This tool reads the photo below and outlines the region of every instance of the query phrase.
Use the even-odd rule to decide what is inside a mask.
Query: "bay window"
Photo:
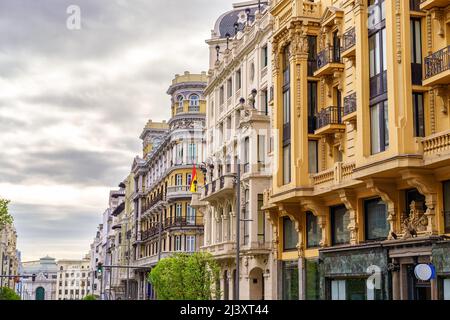
[[[331,208],[331,216],[332,238],[332,244],[335,245],[348,244],[350,241],[350,232],[348,228],[350,221],[349,213],[345,206],[340,206]]]
[[[319,247],[319,245],[321,238],[321,231],[318,224],[318,218],[311,212],[307,212],[306,215],[307,238],[307,248],[314,248]]]
[[[389,230],[387,206],[380,198],[376,198],[378,199],[367,200],[364,202],[365,214],[365,226],[366,240],[384,240],[388,237]]]
[[[294,221],[293,223],[289,217],[284,217],[283,220],[283,250],[285,251],[289,251],[296,250],[297,248],[298,238],[298,234],[295,228]]]

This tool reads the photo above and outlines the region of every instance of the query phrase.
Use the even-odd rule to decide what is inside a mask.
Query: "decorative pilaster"
[[[344,204],[349,213],[350,217],[350,222],[348,226],[348,230],[350,231],[350,244],[358,244],[358,239],[357,204],[357,199],[353,193],[353,192],[343,189],[345,190],[338,190],[338,194],[341,200]]]

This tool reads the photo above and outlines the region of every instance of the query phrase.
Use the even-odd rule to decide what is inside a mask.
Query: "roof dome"
[[[238,6],[234,9],[220,16],[215,25],[214,31],[216,35],[220,38],[225,38],[227,33],[234,37],[235,33],[235,28],[234,26],[236,22],[239,23],[239,30],[242,30],[243,26],[247,21],[247,16],[246,9],[250,9],[250,14],[248,20],[252,23],[255,19],[255,14],[258,10],[257,4],[253,3],[247,6]],[[262,0],[261,7],[261,11],[264,11],[267,6]]]

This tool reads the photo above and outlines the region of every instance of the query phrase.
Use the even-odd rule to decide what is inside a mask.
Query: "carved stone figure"
[[[412,201],[410,205],[410,211],[409,216],[405,218],[402,224],[403,239],[408,239],[412,238],[417,237],[419,232],[426,231],[428,223],[428,220],[424,213],[423,207],[423,203],[421,202]]]

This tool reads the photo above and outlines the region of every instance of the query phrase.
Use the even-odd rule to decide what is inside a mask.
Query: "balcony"
[[[449,4],[448,0],[421,0],[420,7],[421,10],[428,10],[433,8],[437,8],[442,7],[440,8],[447,7]]]
[[[346,182],[350,182],[352,180],[353,172],[356,167],[356,163],[350,163],[336,162],[334,167],[324,171],[318,173],[311,176],[313,185],[316,190],[330,189],[334,186],[339,185]]]
[[[163,193],[159,193],[161,194],[156,195],[153,199],[142,205],[141,210],[142,216],[145,216],[156,210],[159,210],[161,205],[165,204],[165,197]]]
[[[446,160],[450,160],[450,129],[449,131],[441,132],[427,137],[422,140],[422,144],[425,164],[429,164]]]
[[[205,186],[202,201],[212,201],[228,197],[234,194],[235,190],[235,179],[234,175],[230,174],[231,175],[225,175],[206,185]]]
[[[348,120],[352,119],[356,117],[357,105],[357,99],[356,92],[344,97],[343,112],[343,120]]]
[[[165,218],[164,226],[164,230],[175,228],[192,227],[203,227],[203,218],[197,215],[189,218],[183,217],[170,217],[166,219]]]
[[[330,75],[337,71],[344,71],[344,65],[342,62],[340,51],[340,48],[336,48],[332,46],[330,46],[320,52],[319,53],[317,59],[317,71],[313,72],[315,77],[320,77]]]
[[[334,106],[330,106],[330,107],[323,109],[318,113],[317,118],[317,128],[315,132],[316,135],[322,135],[333,134],[333,133],[345,131],[346,127],[345,124],[342,123],[343,111],[341,107]]]
[[[140,239],[141,241],[145,241],[152,238],[153,237],[159,233],[159,227],[157,226],[155,226],[148,229],[149,230],[141,231],[141,235]]]
[[[356,53],[356,34],[355,29],[354,27],[344,33],[343,38],[343,46],[341,49],[341,57],[344,58],[348,58],[355,57]]]
[[[191,197],[190,186],[171,186],[167,188],[167,197],[166,195],[167,201],[169,201],[182,198],[187,198]]]
[[[424,65],[425,63],[425,78],[423,81],[423,86],[430,86],[448,84],[450,83],[450,46],[442,49],[425,58]]]
[[[258,110],[254,108],[245,108],[241,113],[241,118],[239,123],[239,127],[241,128],[245,126],[250,126],[255,123],[265,123],[269,124],[270,122],[270,117],[263,111]]]
[[[227,242],[222,242],[202,247],[202,249],[210,253],[214,256],[215,259],[219,259],[221,258],[225,259],[235,257],[236,252],[236,248],[235,241],[225,241]]]

